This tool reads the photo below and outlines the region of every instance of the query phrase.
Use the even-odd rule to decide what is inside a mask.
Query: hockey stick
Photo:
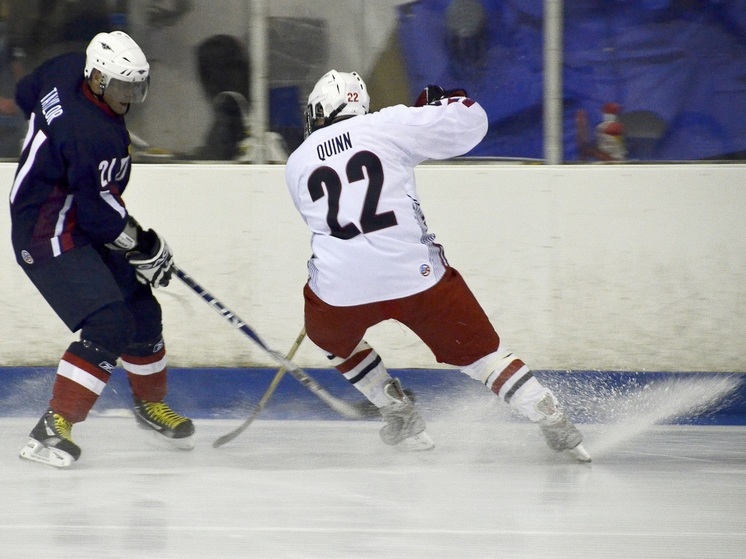
[[[277,371],[272,381],[257,405],[254,408],[251,414],[239,427],[215,440],[212,446],[217,448],[233,440],[244,431],[245,431],[264,408],[276,389],[287,370],[283,364]],[[286,360],[292,360],[306,335],[305,328],[303,328],[286,356]]]
[[[204,300],[229,323],[251,339],[267,354],[274,359],[276,363],[286,368],[287,372],[312,392],[333,410],[346,418],[355,419],[370,417],[372,412],[371,407],[376,408],[371,402],[364,402],[358,405],[352,405],[332,395],[310,376],[296,365],[276,351],[269,348],[256,332],[252,329],[239,317],[214,296],[201,286],[190,276],[174,264],[172,268],[174,274]]]

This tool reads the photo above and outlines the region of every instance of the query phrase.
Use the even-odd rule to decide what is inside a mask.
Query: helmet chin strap
[[[99,101],[104,102],[103,98],[106,88],[107,84],[102,74],[102,78],[99,78],[97,82],[94,87],[94,78],[92,77],[87,78],[88,85],[91,92]],[[97,93],[98,90],[101,93]]]
[[[339,107],[330,113],[328,117],[325,118],[324,123],[325,126],[331,124],[340,112],[346,107],[347,103],[342,103]]]
[[[306,130],[303,137],[307,137],[314,131],[332,124],[337,117],[340,112],[347,106],[347,103],[342,103],[338,108],[331,112],[328,116],[323,119],[323,124],[318,124],[321,120],[321,116],[312,121],[308,120],[307,119]]]

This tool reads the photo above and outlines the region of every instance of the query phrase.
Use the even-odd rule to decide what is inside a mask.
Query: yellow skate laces
[[[148,402],[142,401],[140,405],[142,412],[146,419],[168,429],[174,430],[189,419],[175,412],[164,402]]]

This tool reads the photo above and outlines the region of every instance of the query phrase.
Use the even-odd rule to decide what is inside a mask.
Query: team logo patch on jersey
[[[430,275],[431,271],[431,267],[427,264],[422,264],[420,267],[420,272],[423,277],[426,277]]]
[[[23,261],[30,265],[34,264],[34,260],[33,258],[27,250],[22,250],[21,255]]]

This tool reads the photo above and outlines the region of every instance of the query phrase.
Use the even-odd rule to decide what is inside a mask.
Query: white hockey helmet
[[[109,88],[114,90],[121,95],[126,95],[129,102],[142,102],[147,95],[149,83],[149,64],[142,50],[130,36],[121,31],[115,31],[108,33],[98,33],[89,44],[86,50],[86,62],[84,72],[85,78],[89,79],[94,69],[98,70],[104,75],[100,84],[103,90]]]
[[[365,84],[361,77],[355,72],[348,73],[331,70],[318,80],[309,96],[305,116],[305,137],[317,129],[332,123],[337,119],[368,114],[370,105],[370,97]]]

